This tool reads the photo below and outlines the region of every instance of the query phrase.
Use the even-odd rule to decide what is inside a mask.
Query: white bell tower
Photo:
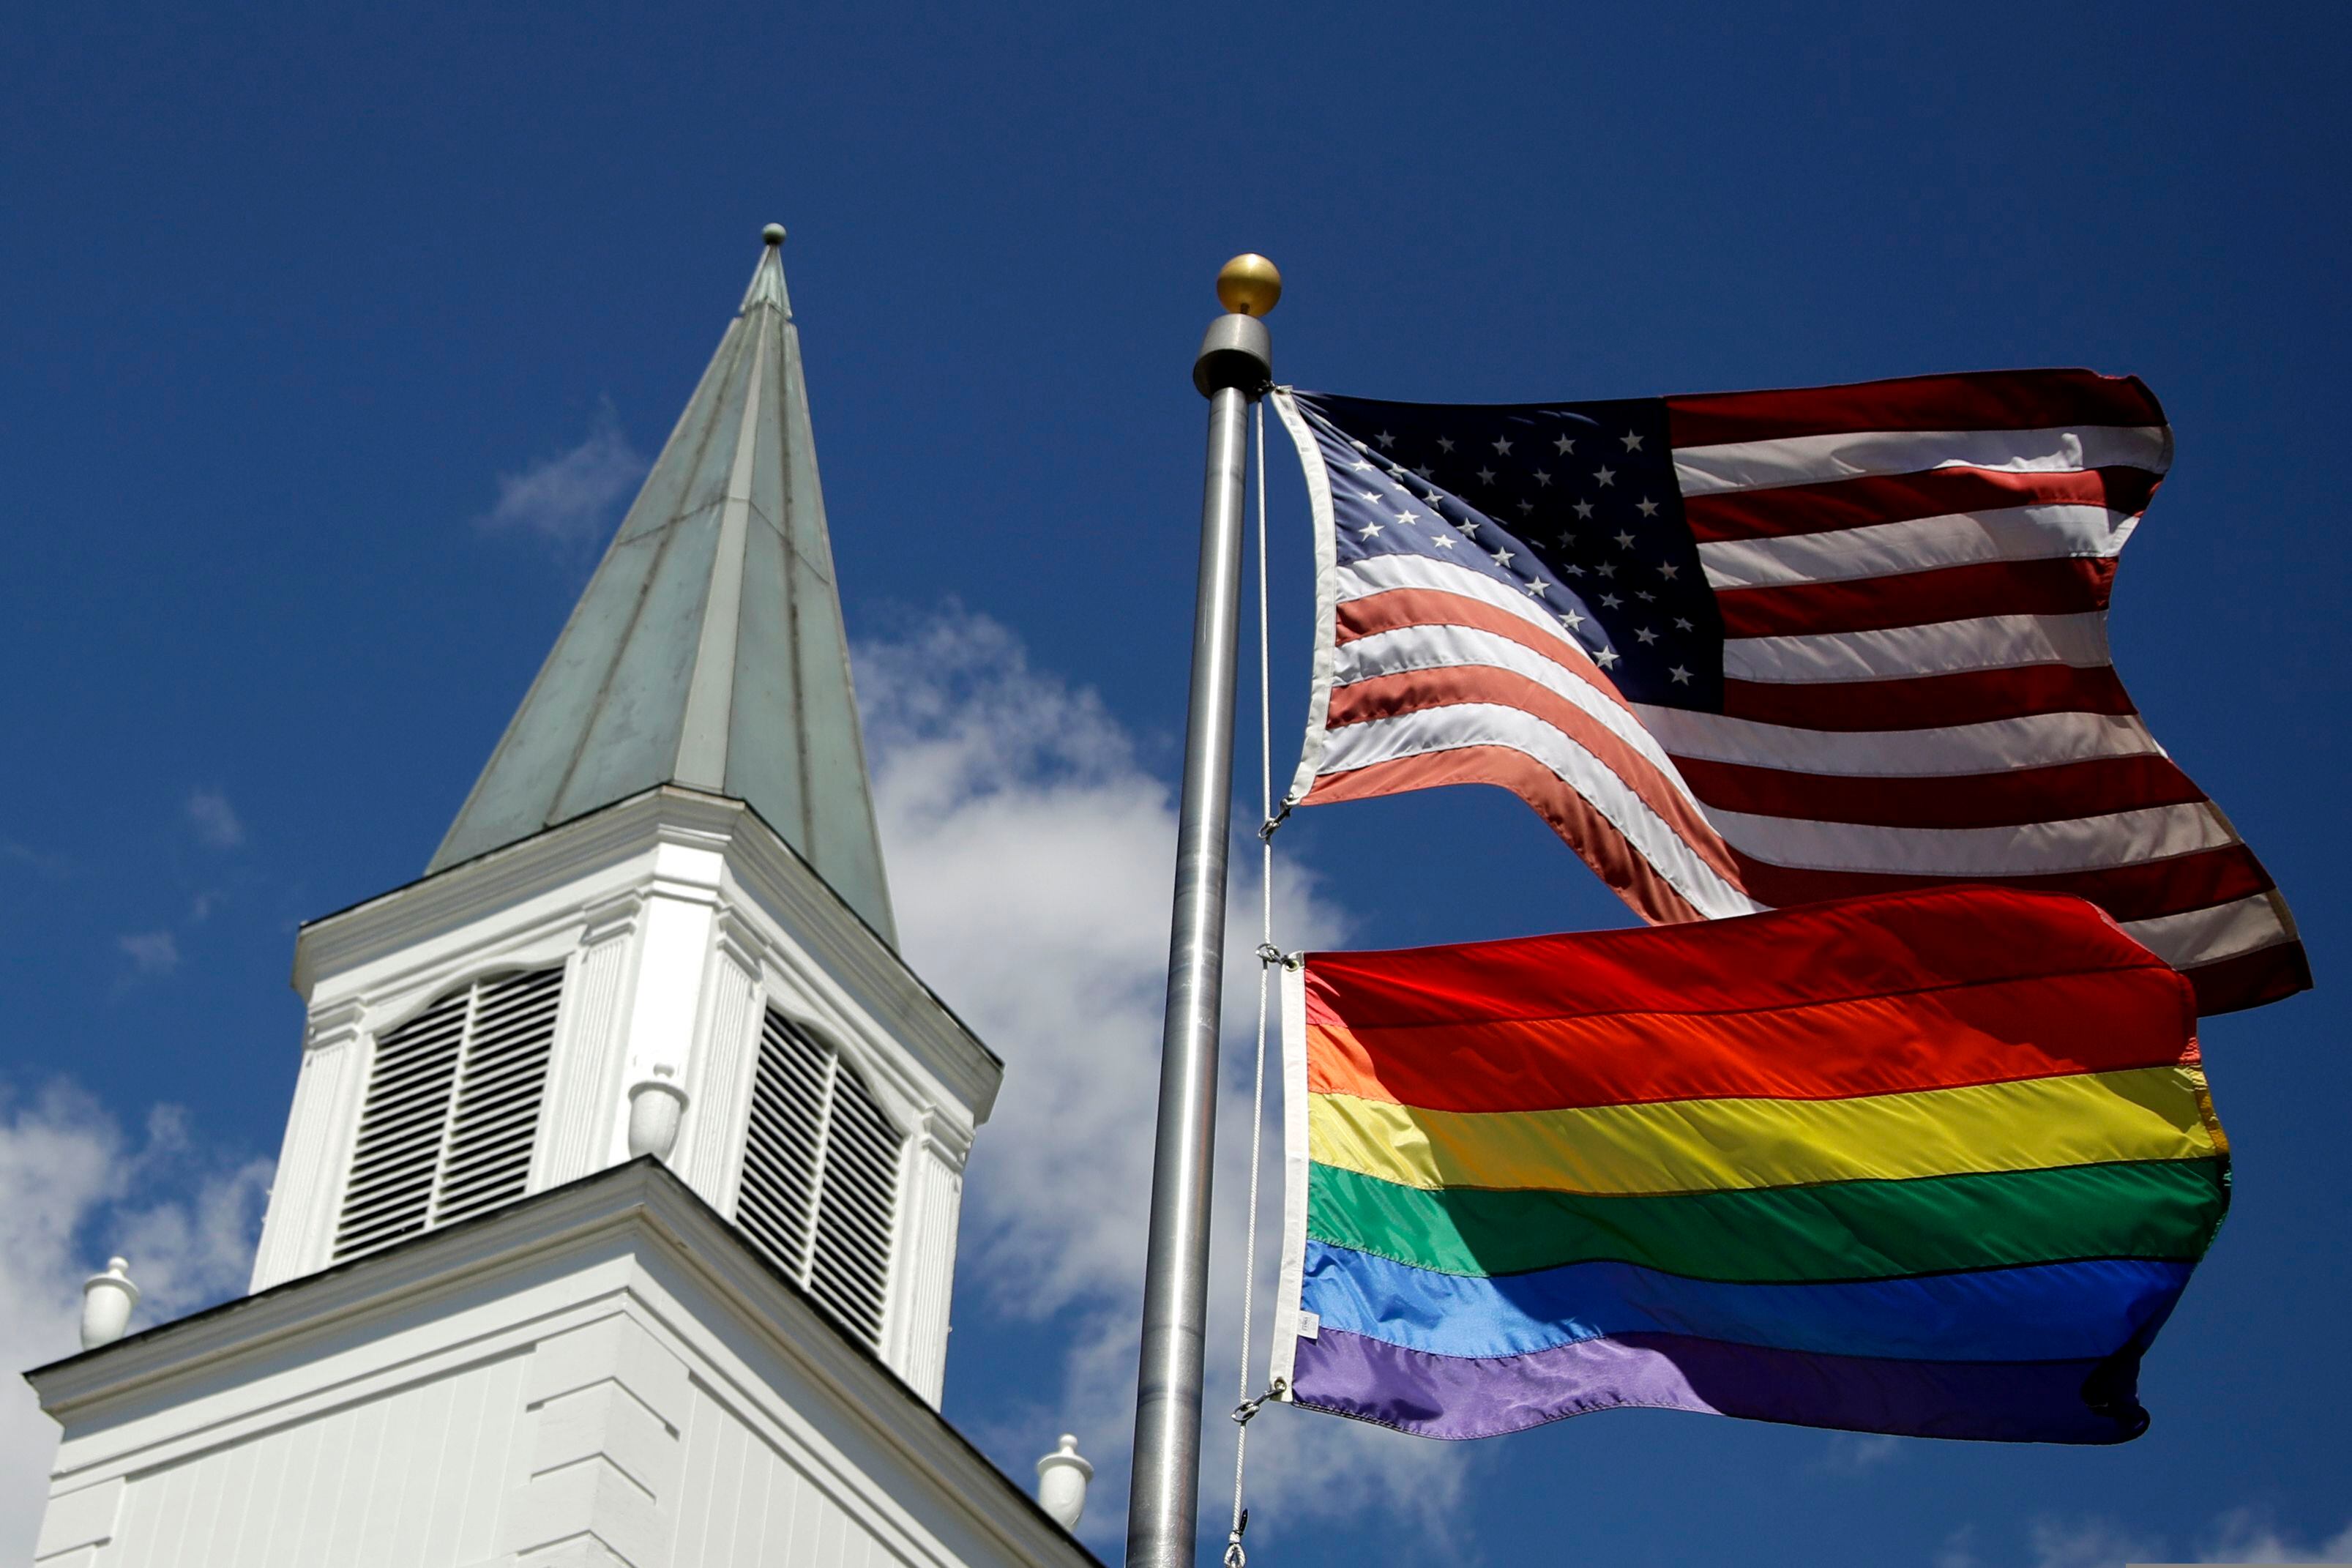
[[[793,321],[774,225],[741,308],[562,633],[422,879],[303,927],[293,978],[309,1008],[299,1075],[248,1298],[29,1373],[65,1431],[37,1562],[80,1564],[308,1562],[509,1565],[869,1562],[1084,1563],[1085,1552],[939,1417],[963,1164],[1003,1067],[898,956],[869,795]]]

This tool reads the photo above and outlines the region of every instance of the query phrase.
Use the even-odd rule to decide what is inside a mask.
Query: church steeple
[[[429,866],[435,873],[667,783],[744,801],[888,942],[897,941],[870,798],[814,444],[799,343],[781,266],[782,226],[768,226],[765,248],[739,311],[562,633]]]
[[[44,1408],[65,1426],[36,1557],[44,1564],[160,1561],[202,1568],[277,1559],[534,1568],[887,1561],[952,1568],[1101,1568],[1073,1538],[940,1418],[964,1166],[1003,1068],[894,949],[793,331],[773,228],[742,308],[575,613],[425,877],[302,927],[292,977],[307,1010],[300,1064],[247,1300],[94,1349],[31,1373]]]

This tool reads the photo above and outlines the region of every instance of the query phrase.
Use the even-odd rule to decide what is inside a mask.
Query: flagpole
[[[1234,258],[1218,275],[1218,294],[1230,311],[1209,327],[1193,367],[1194,384],[1210,401],[1200,557],[1143,1306],[1127,1555],[1128,1568],[1194,1568],[1215,1101],[1226,893],[1246,447],[1245,410],[1271,382],[1271,338],[1261,319],[1281,294],[1279,272],[1261,256]]]

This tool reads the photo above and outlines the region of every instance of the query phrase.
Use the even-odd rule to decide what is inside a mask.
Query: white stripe
[[[1507,612],[1584,658],[1590,657],[1559,626],[1555,614],[1547,612],[1526,593],[1478,570],[1408,553],[1369,556],[1340,565],[1336,571],[1338,600],[1347,602],[1397,589],[1414,588],[1460,595]]]
[[[2268,892],[2205,909],[2122,923],[2121,929],[2170,963],[2184,968],[2214,962],[2294,941],[2295,933],[2281,921],[2273,896]]]
[[[2100,668],[2111,663],[2103,612],[2061,616],[2005,616],[1859,632],[1730,639],[1725,644],[1724,668],[1727,677],[1763,682],[1801,683],[1897,679],[2040,664],[2063,664],[2078,668]]]
[[[2168,467],[2172,441],[2168,426],[2088,426],[2027,430],[1852,432],[1678,448],[1673,453],[1679,489],[1688,496],[1963,466],[2007,471],[2065,471],[2115,466],[2135,467],[2161,473]]]
[[[1654,734],[1621,705],[1546,657],[1496,633],[1463,626],[1423,624],[1360,637],[1340,647],[1335,683],[1341,686],[1379,676],[1448,668],[1493,667],[1535,681],[1573,705],[1650,762],[1696,805],[1673,763]]]
[[[1793,868],[1954,877],[2012,876],[2110,868],[2233,845],[2240,842],[2218,816],[2200,802],[2043,823],[1982,828],[1908,828],[1822,822],[1707,809],[1706,817],[1727,841],[1759,860]]]
[[[1339,727],[1329,731],[1323,776],[1357,770],[1378,763],[1482,745],[1498,745],[1521,752],[1549,770],[1589,803],[1670,886],[1704,915],[1713,918],[1752,912],[1763,908],[1710,868],[1622,778],[1564,733],[1520,709],[1487,704],[1460,704]]]
[[[1295,443],[1308,492],[1316,562],[1317,622],[1307,716],[1300,759],[1284,799],[1286,806],[1305,797],[1316,775],[1325,738],[1336,632],[1336,555],[1334,513],[1329,476],[1319,448],[1288,388],[1276,388],[1271,396],[1280,419]]]
[[[2113,756],[2166,754],[2137,716],[2071,712],[2045,713],[1962,726],[1890,731],[1823,731],[1650,705],[1635,705],[1633,711],[1672,756],[1817,774],[1900,777],[1987,773]]]
[[[2124,546],[2137,520],[2129,514],[2088,505],[2046,505],[1941,516],[1767,539],[1704,542],[1696,547],[1711,587],[1743,588],[1860,579],[1991,562],[2114,556]]]

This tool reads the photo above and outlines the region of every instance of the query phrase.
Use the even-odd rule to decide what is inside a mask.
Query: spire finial
[[[779,247],[785,241],[787,232],[784,226],[780,223],[771,222],[765,226],[762,231],[762,237],[765,244],[771,247]]]

